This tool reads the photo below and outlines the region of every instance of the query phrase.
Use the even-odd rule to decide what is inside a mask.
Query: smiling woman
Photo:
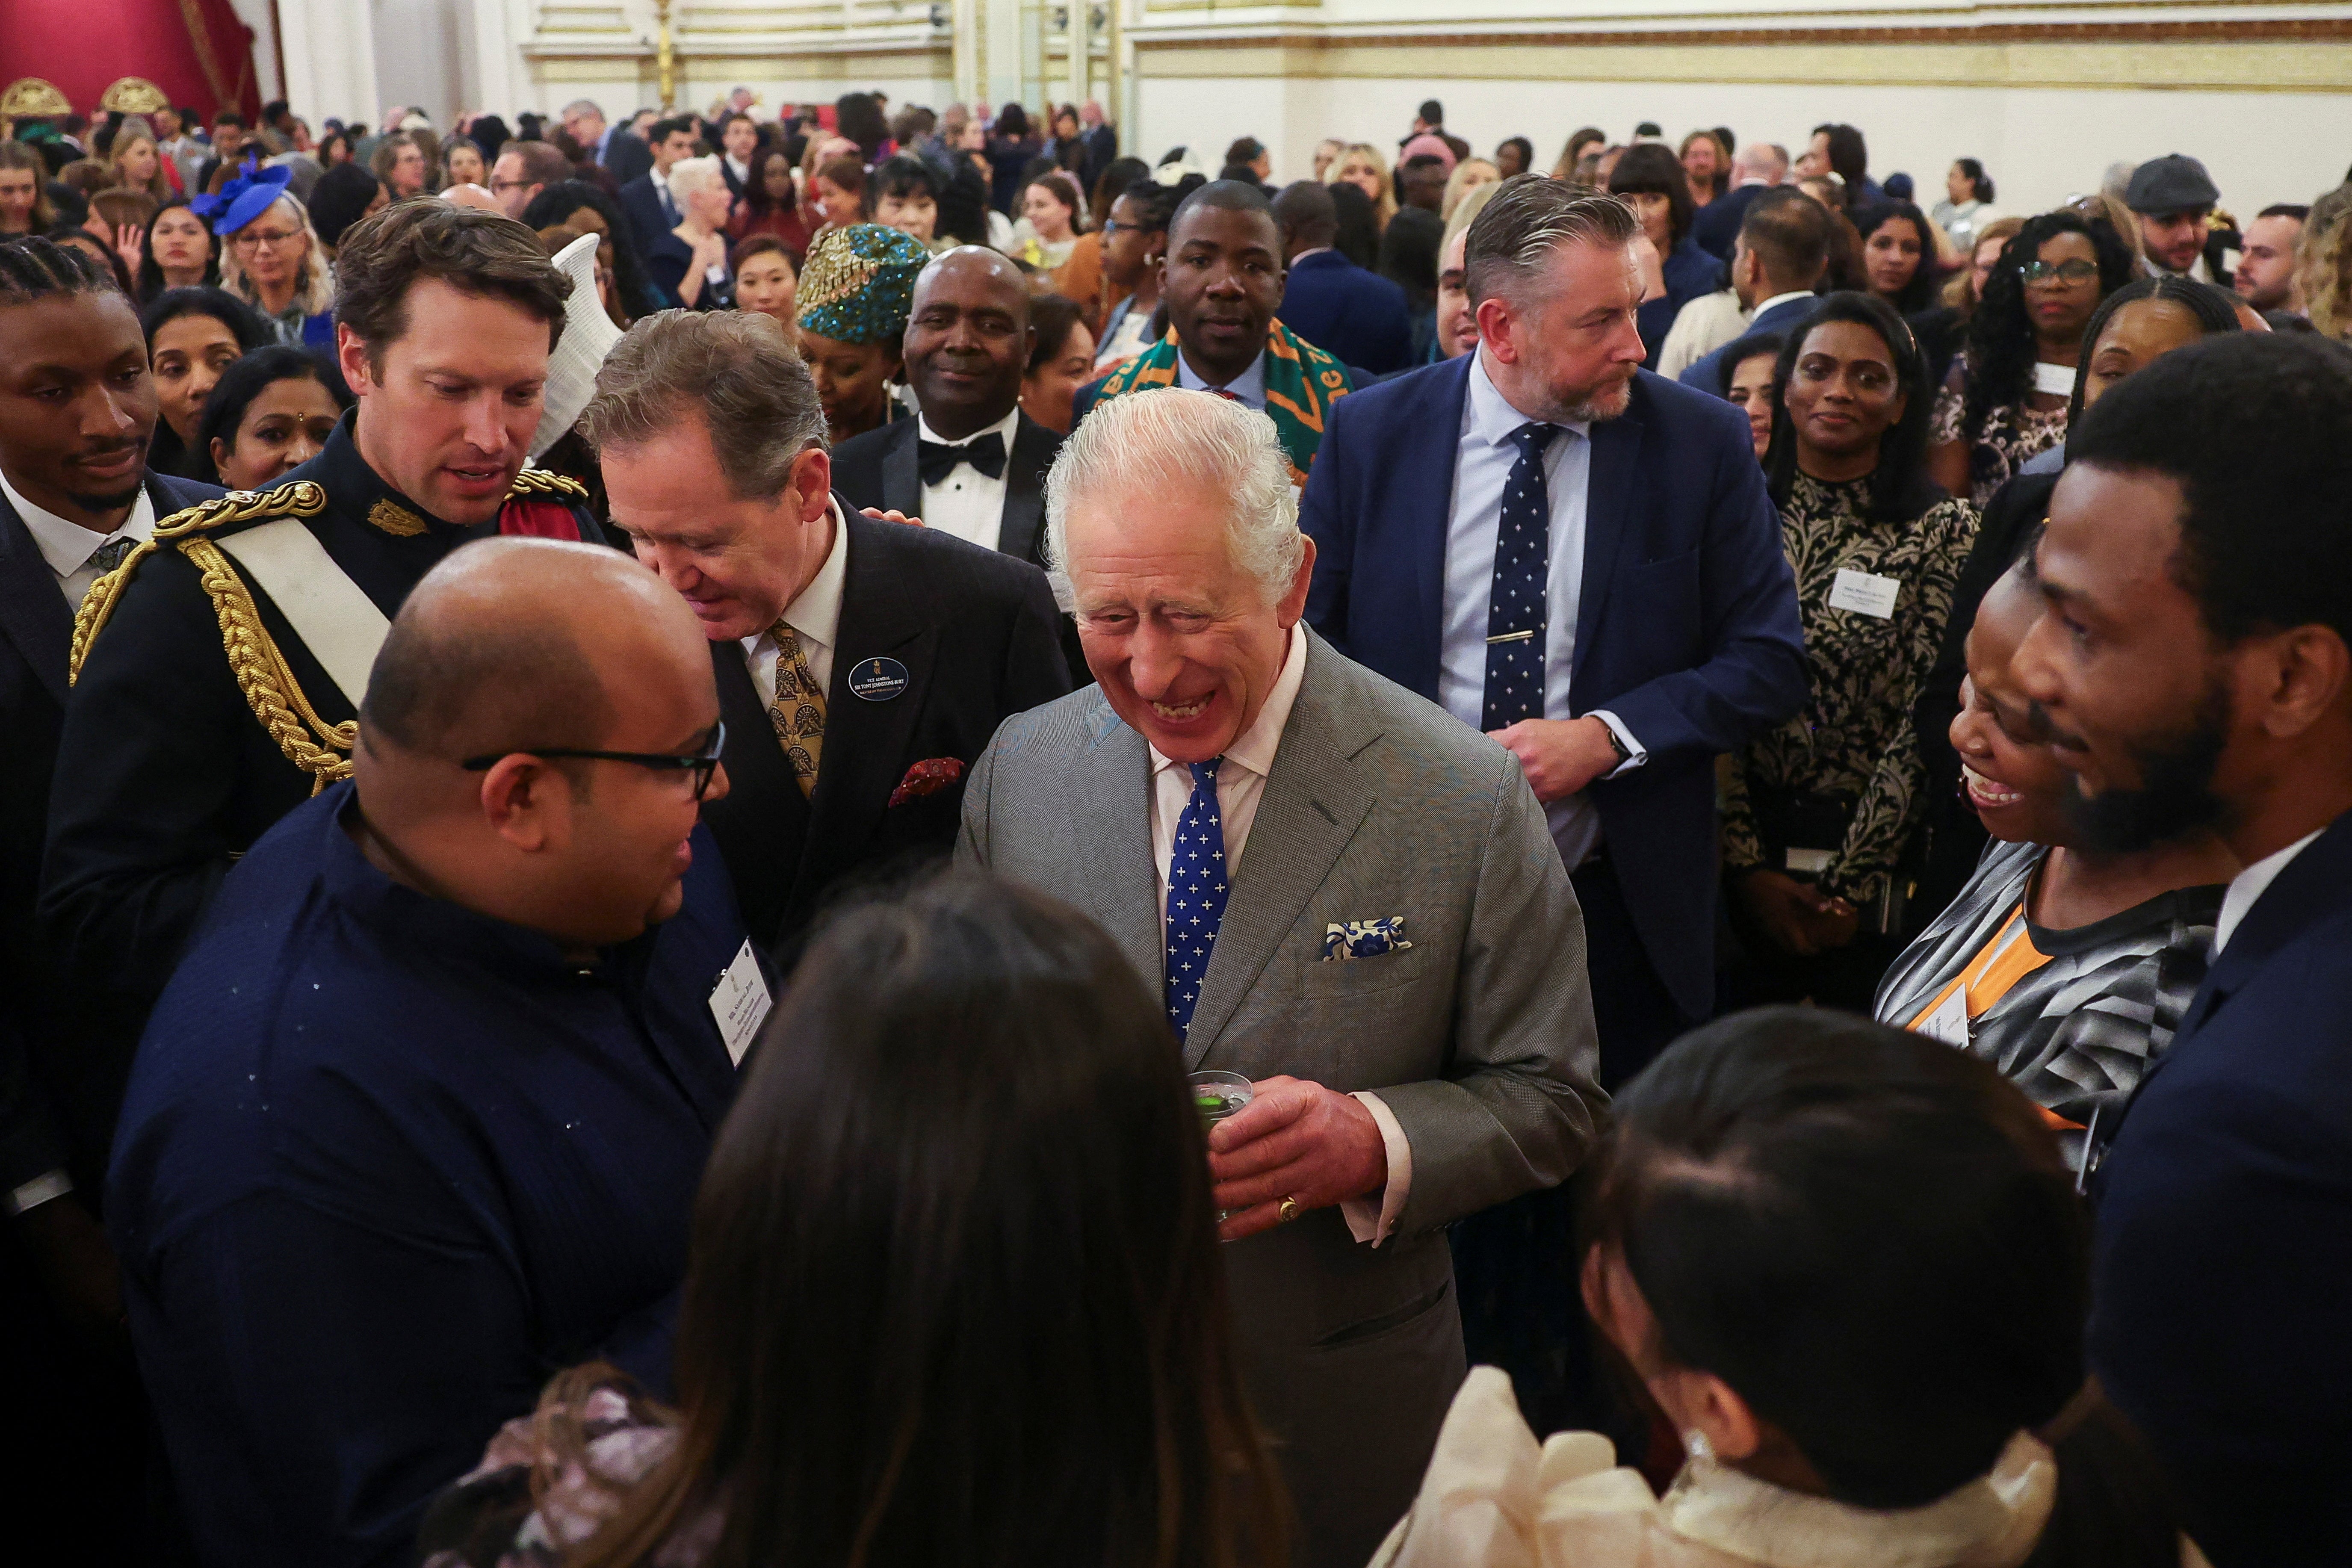
[[[205,403],[198,426],[197,447],[208,455],[220,483],[232,489],[260,490],[269,487],[321,450],[352,398],[337,374],[310,351],[275,346],[249,355],[231,365]]]

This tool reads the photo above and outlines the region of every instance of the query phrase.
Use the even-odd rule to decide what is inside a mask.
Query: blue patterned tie
[[[1166,921],[1166,997],[1171,1026],[1181,1042],[1186,1037],[1227,900],[1224,847],[1215,779],[1223,758],[1189,764],[1194,788],[1178,824],[1170,871]]]
[[[1507,481],[1501,505],[1491,590],[1481,729],[1490,732],[1542,714],[1544,693],[1549,508],[1542,455],[1559,427],[1532,421],[1511,433],[1520,451]]]

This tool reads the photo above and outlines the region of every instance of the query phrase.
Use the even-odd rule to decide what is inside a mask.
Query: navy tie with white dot
[[[1167,1012],[1179,1041],[1186,1037],[1227,900],[1227,874],[1215,776],[1223,758],[1189,764],[1194,788],[1178,824],[1168,881],[1165,949]]]
[[[1511,433],[1520,451],[1506,482],[1500,510],[1491,591],[1481,728],[1490,732],[1543,713],[1549,508],[1542,455],[1560,427],[1531,421]]]

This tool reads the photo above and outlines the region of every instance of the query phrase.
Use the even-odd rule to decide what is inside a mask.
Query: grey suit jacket
[[[1590,1148],[1606,1100],[1591,1082],[1596,1051],[1580,915],[1538,805],[1511,754],[1424,700],[1349,660],[1311,632],[1305,678],[1243,851],[1184,1049],[1188,1067],[1304,1078],[1340,1091],[1377,1090],[1411,1143],[1411,1190],[1394,1236],[1377,1248],[1355,1242],[1334,1208],[1224,1248],[1238,1335],[1256,1407],[1276,1435],[1307,1532],[1306,1563],[1360,1564],[1408,1505],[1464,1365],[1444,1224],[1569,1175]],[[1108,929],[1157,997],[1165,975],[1150,817],[1150,763],[1147,744],[1093,687],[1005,721],[969,776],[959,858],[1072,900]],[[1327,925],[1401,914],[1410,949],[1344,963],[1322,958]]]

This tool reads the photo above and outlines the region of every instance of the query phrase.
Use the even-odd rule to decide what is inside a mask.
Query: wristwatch
[[[1632,754],[1619,736],[1615,729],[1601,719],[1604,731],[1619,765],[1631,760]]]

